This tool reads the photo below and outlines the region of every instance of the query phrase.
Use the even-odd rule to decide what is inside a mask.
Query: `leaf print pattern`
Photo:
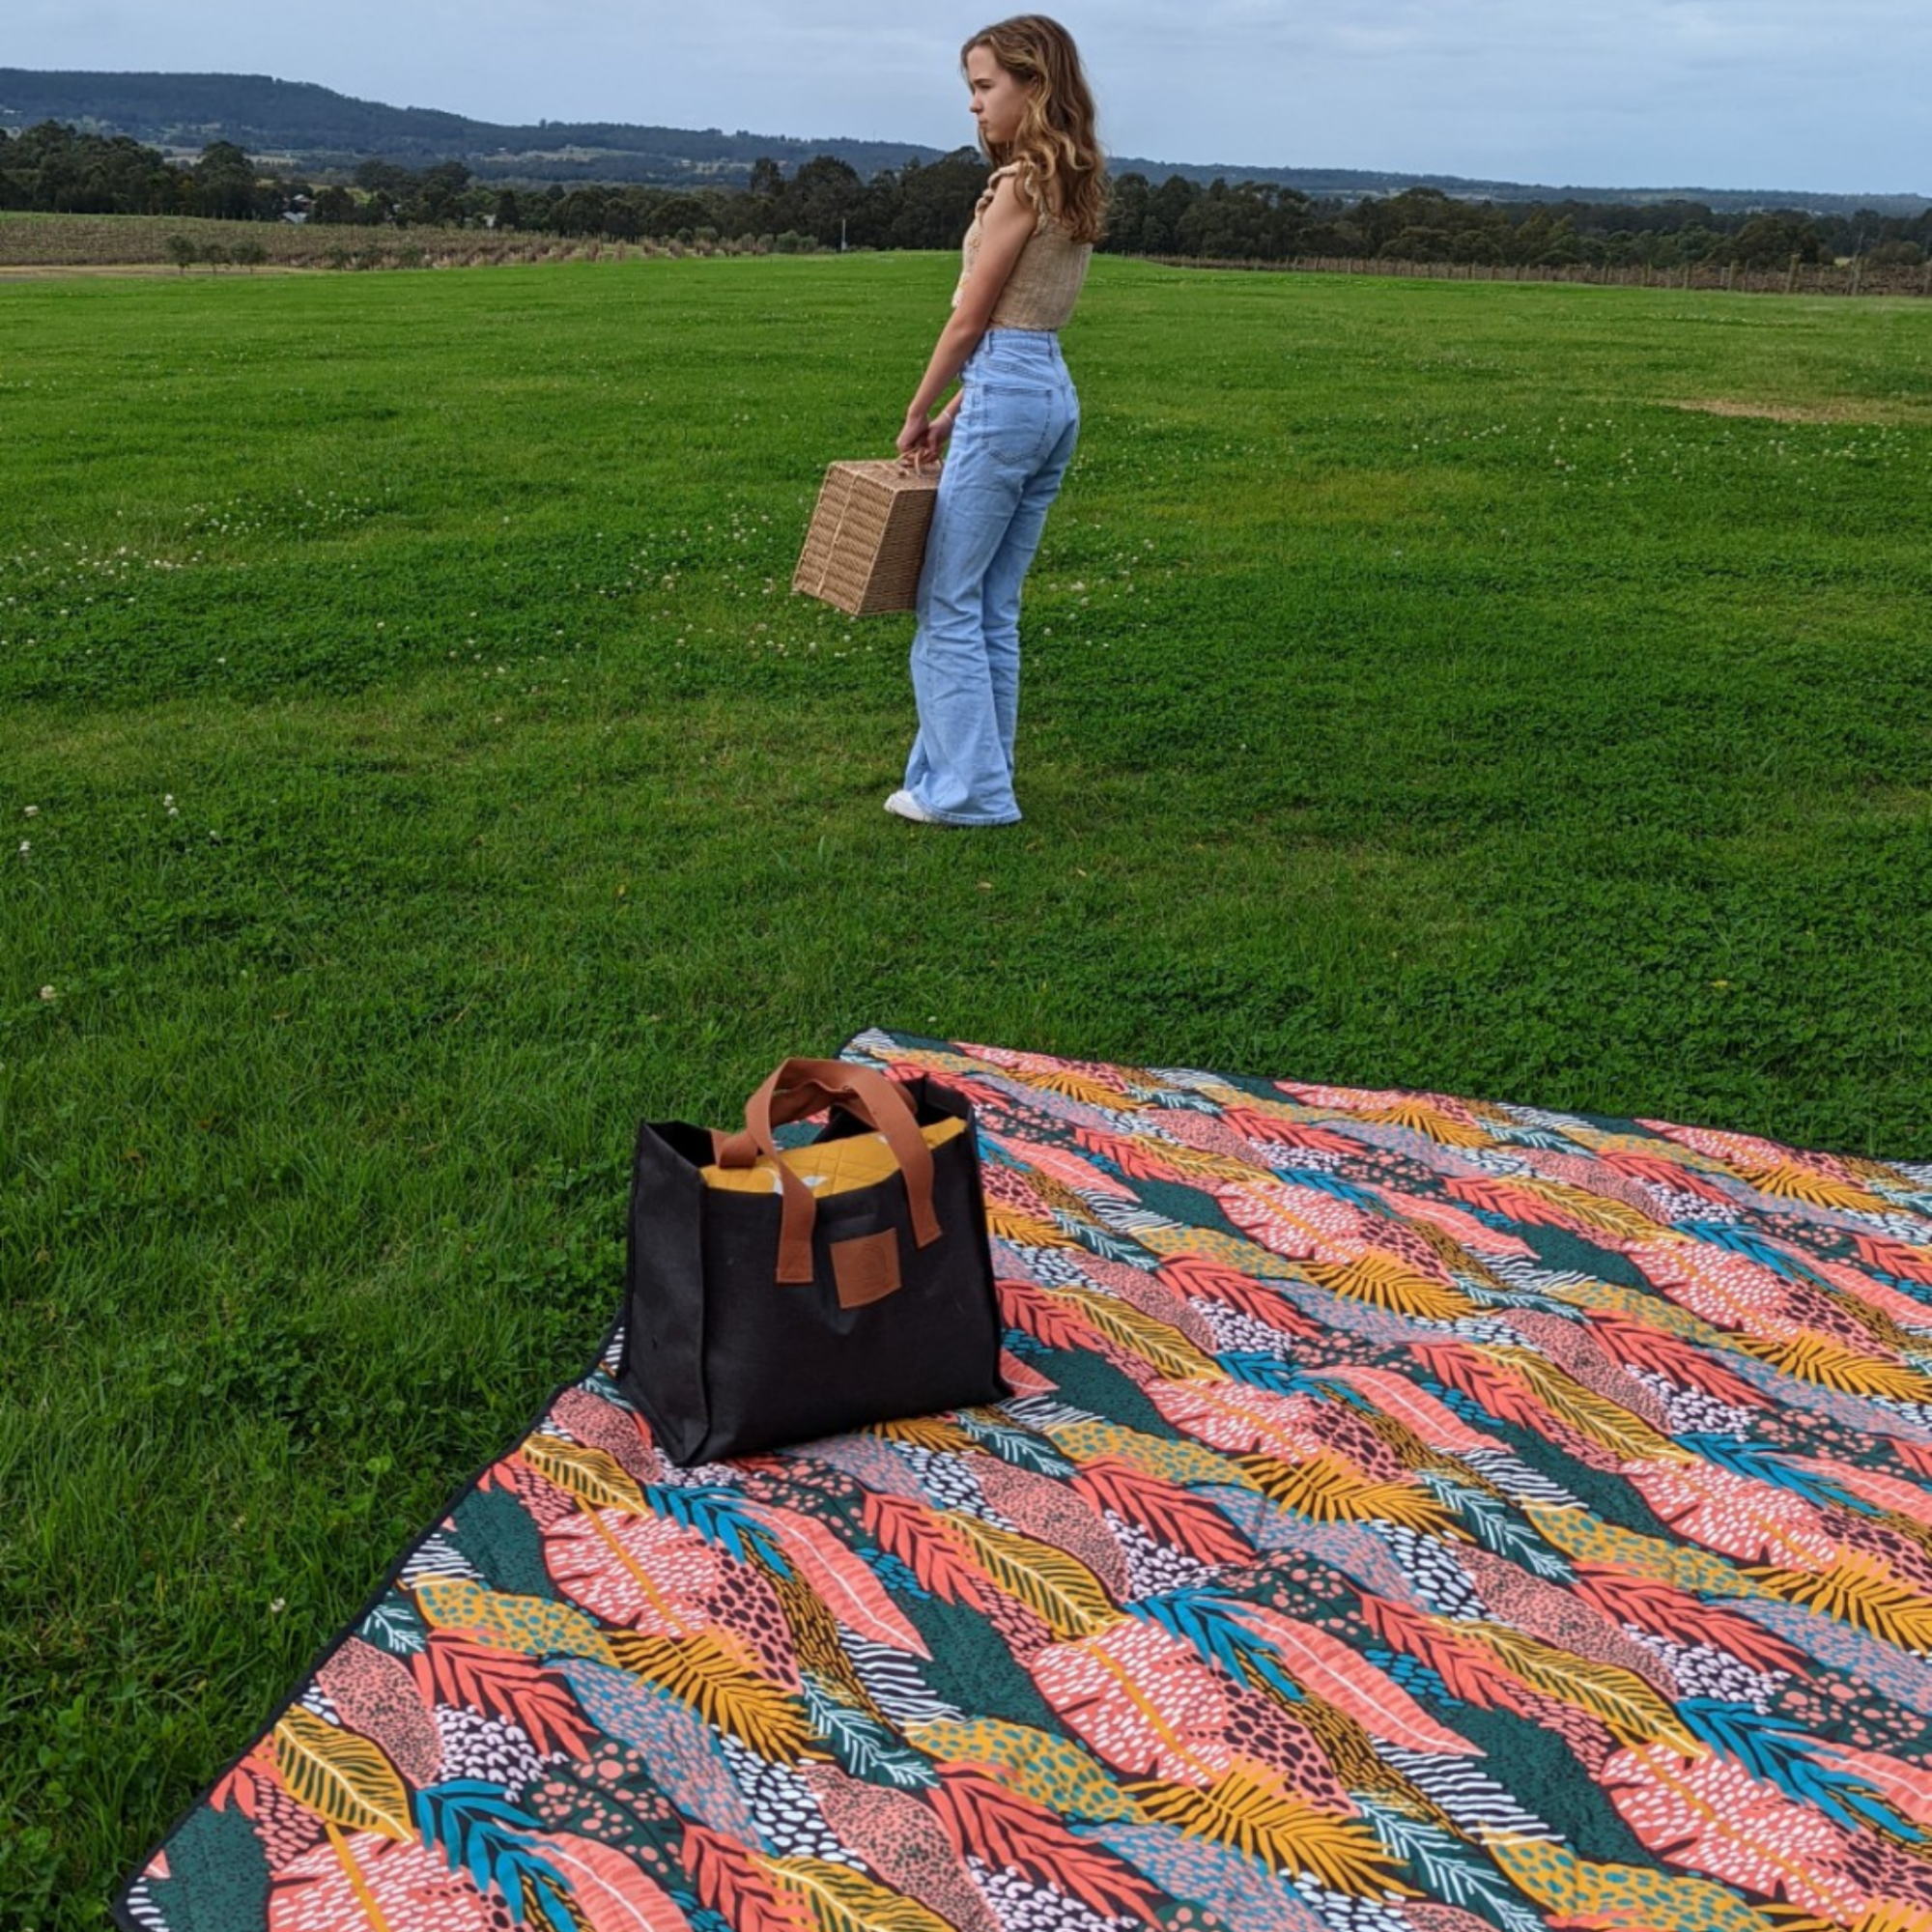
[[[1926,1169],[1843,1159],[1719,1131],[1165,1067],[1125,1067],[878,1033],[846,1049],[891,1075],[936,1074],[976,1101],[1013,1397],[995,1406],[913,1418],[694,1472],[670,1468],[601,1361],[475,1484],[496,1515],[433,1523],[382,1594],[196,1809],[222,1817],[177,1857],[163,1844],[114,1908],[145,1932],[248,1932],[238,1899],[271,1932],[1528,1932],[1544,1924],[1701,1932],[1885,1932],[1932,1924],[1932,1188]]]

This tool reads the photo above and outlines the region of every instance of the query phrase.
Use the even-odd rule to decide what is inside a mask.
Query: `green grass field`
[[[1068,342],[1087,435],[1031,584],[1019,828],[977,836],[903,826],[879,810],[910,739],[906,618],[848,622],[786,590],[822,463],[887,450],[952,284],[942,257],[629,263],[384,276],[42,281],[0,293],[0,1925],[90,1927],[121,1875],[261,1721],[450,1491],[587,1359],[616,1303],[628,1141],[639,1114],[721,1120],[773,1061],[876,1024],[1052,1051],[1695,1120],[1856,1152],[1932,1159],[1932,306],[1620,291],[1188,273],[1102,259]]]

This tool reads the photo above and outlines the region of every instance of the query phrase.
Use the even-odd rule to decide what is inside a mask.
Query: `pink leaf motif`
[[[1094,1506],[1140,1526],[1155,1538],[1208,1564],[1243,1563],[1254,1555],[1252,1548],[1215,1508],[1184,1488],[1145,1473],[1121,1461],[1106,1457],[1086,1466],[1070,1486]]]
[[[1275,1647],[1288,1672],[1307,1690],[1343,1710],[1373,1735],[1400,1747],[1431,1754],[1485,1755],[1478,1746],[1438,1722],[1405,1690],[1340,1638],[1260,1605],[1242,1605],[1239,1619]]]
[[[424,1703],[473,1707],[484,1715],[507,1719],[519,1724],[540,1751],[559,1750],[579,1755],[595,1731],[584,1720],[565,1687],[528,1657],[438,1631],[412,1661],[412,1670]]]
[[[1091,1351],[1100,1346],[1100,1338],[1080,1317],[1076,1309],[1035,1285],[1012,1278],[1002,1278],[997,1282],[1003,1324],[1019,1329],[1050,1348]]]
[[[1158,1899],[1143,1877],[1109,1855],[1073,1836],[1051,1811],[973,1768],[944,1767],[931,1802],[959,1858],[977,1856],[995,1869],[1015,1867],[1080,1899],[1098,1912],[1151,1922]]]
[[[501,1902],[484,1898],[467,1874],[452,1870],[443,1855],[416,1841],[395,1842],[370,1833],[335,1833],[274,1873],[268,1904],[268,1932],[362,1932],[379,1924],[417,1932],[497,1932]],[[367,1908],[372,1901],[380,1920]]]
[[[1803,1456],[1791,1459],[1799,1464],[1824,1476],[1879,1508],[1888,1510],[1917,1522],[1932,1521],[1932,1491],[1878,1471],[1861,1468],[1830,1458]]]
[[[1625,1476],[1659,1518],[1678,1533],[1722,1554],[1747,1562],[1768,1562],[1782,1566],[1830,1565],[1838,1554],[1839,1541],[1818,1507],[1793,1492],[1705,1462],[1660,1461],[1625,1463]]]
[[[1646,1847],[1670,1861],[1767,1897],[1779,1898],[1835,1922],[1854,1923],[1865,1909],[1870,1893],[1844,1873],[1849,1847],[1844,1833],[1815,1807],[1792,1804],[1773,1784],[1753,1778],[1740,1763],[1719,1754],[1688,1761],[1661,1746],[1618,1751],[1608,1760],[1601,1780],[1621,1816]]]
[[[1519,1424],[1544,1436],[1550,1434],[1550,1417],[1522,1386],[1488,1357],[1469,1345],[1459,1343],[1417,1344],[1410,1351],[1414,1361],[1436,1379],[1476,1401],[1489,1414],[1500,1421]]]
[[[1306,1395],[1282,1396],[1272,1391],[1232,1382],[1157,1382],[1145,1391],[1167,1422],[1189,1436],[1217,1450],[1238,1454],[1262,1451],[1292,1463],[1322,1455],[1326,1444],[1317,1425],[1318,1406]]]
[[[704,1597],[715,1588],[728,1559],[698,1536],[668,1519],[580,1509],[544,1533],[545,1566],[567,1599],[606,1623],[657,1634],[683,1634],[705,1625]]]
[[[440,1735],[410,1666],[400,1659],[351,1636],[316,1670],[316,1681],[327,1694],[344,1722],[380,1745],[408,1779],[419,1785],[433,1784],[440,1777],[442,1750]]]
[[[1383,1414],[1407,1426],[1430,1447],[1456,1453],[1477,1450],[1500,1450],[1505,1446],[1498,1438],[1472,1429],[1437,1399],[1415,1386],[1407,1378],[1387,1370],[1366,1367],[1344,1367],[1323,1371],[1324,1378],[1343,1381],[1367,1396]]]
[[[1206,1298],[1232,1307],[1284,1333],[1313,1339],[1321,1332],[1318,1324],[1288,1299],[1276,1283],[1261,1281],[1203,1257],[1176,1256],[1163,1260],[1157,1271],[1158,1278],[1192,1302]]]
[[[753,1513],[778,1534],[786,1556],[794,1562],[838,1621],[859,1635],[903,1653],[929,1659],[931,1651],[870,1571],[827,1526],[801,1513],[773,1505],[758,1505]]]
[[[1850,1297],[1885,1315],[1908,1329],[1923,1327],[1932,1320],[1932,1309],[1846,1263],[1815,1259],[1810,1264]]]
[[[1895,1809],[1921,1826],[1932,1826],[1932,1782],[1923,1764],[1913,1765],[1880,1751],[1858,1749],[1834,1743],[1829,1747],[1833,1766],[1867,1780]]]
[[[1527,1716],[1537,1712],[1538,1695],[1510,1672],[1480,1643],[1458,1636],[1453,1626],[1385,1599],[1365,1593],[1360,1597],[1365,1625],[1389,1644],[1435,1669],[1450,1694],[1484,1709],[1501,1709]]]
[[[1911,1245],[1881,1236],[1861,1234],[1854,1236],[1854,1248],[1861,1258],[1877,1270],[1900,1278],[1932,1284],[1932,1247]]]
[[[550,1413],[583,1445],[602,1449],[640,1484],[654,1482],[664,1473],[663,1458],[651,1442],[647,1424],[635,1412],[576,1387],[558,1396]]]
[[[1364,1247],[1367,1232],[1362,1209],[1332,1195],[1268,1181],[1235,1184],[1217,1183],[1208,1188],[1230,1222],[1251,1240],[1287,1259],[1343,1262],[1355,1258]]]
[[[1095,1752],[1124,1774],[1205,1786],[1226,1771],[1234,1756],[1224,1735],[1231,1714],[1224,1680],[1188,1646],[1148,1622],[1127,1619],[1094,1637],[1046,1645],[1029,1661],[1030,1673],[1044,1699]]]
[[[1446,1234],[1471,1253],[1483,1256],[1529,1258],[1535,1250],[1521,1237],[1494,1228],[1439,1198],[1412,1194],[1386,1187],[1380,1193],[1389,1206],[1410,1219],[1427,1222]]]
[[[1697,1389],[1734,1406],[1763,1407],[1768,1401],[1758,1390],[1725,1366],[1715,1349],[1703,1349],[1660,1327],[1593,1310],[1588,1319],[1597,1338],[1612,1356],[1627,1366],[1650,1370],[1684,1387]]]
[[[561,1874],[569,1888],[571,1899],[589,1932],[688,1932],[689,1919],[658,1885],[618,1849],[570,1833],[550,1833],[532,1840],[542,1858]]]
[[[1099,1194],[1114,1198],[1132,1198],[1130,1190],[1066,1147],[1047,1145],[1041,1142],[1010,1140],[1000,1143],[1017,1161],[1078,1192]]]
[[[1759,1670],[1793,1672],[1807,1668],[1804,1654],[1755,1622],[1663,1581],[1632,1575],[1606,1565],[1578,1565],[1573,1590],[1618,1624],[1628,1623],[1681,1643],[1707,1642]]]
[[[800,1917],[803,1907],[794,1905],[752,1860],[742,1843],[694,1823],[685,1828],[679,1847],[679,1859],[695,1886],[700,1902],[725,1919],[735,1932],[810,1932]]]
[[[1237,1104],[1226,1107],[1219,1116],[1224,1124],[1242,1139],[1251,1143],[1292,1146],[1340,1156],[1360,1156],[1363,1145],[1316,1122],[1293,1121],[1270,1115],[1256,1108]]]
[[[1730,1196],[1708,1176],[1670,1156],[1622,1150],[1603,1150],[1597,1157],[1606,1166],[1651,1185],[1682,1193],[1690,1193],[1716,1204],[1729,1205]]]
[[[1761,1338],[1783,1339],[1799,1325],[1794,1314],[1794,1293],[1775,1271],[1744,1256],[1704,1243],[1677,1241],[1625,1243],[1629,1258],[1653,1287],[1718,1328]]]
[[[226,1811],[231,1802],[242,1815],[252,1821],[259,1817],[262,1786],[265,1782],[272,1786],[275,1781],[270,1768],[258,1757],[251,1757],[239,1763],[213,1786],[209,1798],[210,1808],[215,1811]]]
[[[1059,1385],[1023,1361],[1009,1350],[1002,1350],[1000,1357],[1000,1373],[1016,1394],[1049,1394],[1057,1391]]]
[[[863,1522],[886,1550],[907,1564],[921,1585],[945,1602],[980,1605],[993,1593],[989,1584],[962,1556],[946,1534],[936,1514],[921,1502],[876,1492],[866,1499]]]

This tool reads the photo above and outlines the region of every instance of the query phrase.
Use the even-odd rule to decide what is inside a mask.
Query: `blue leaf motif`
[[[738,1786],[714,1733],[687,1705],[657,1687],[619,1670],[584,1660],[557,1658],[546,1665],[569,1682],[583,1712],[605,1734],[645,1754],[652,1776],[680,1810],[721,1833],[771,1850],[750,1803]]]

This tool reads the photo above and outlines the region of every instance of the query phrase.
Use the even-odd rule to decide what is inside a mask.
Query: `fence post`
[[[1849,294],[1856,296],[1861,292],[1862,264],[1862,254],[1859,253],[1853,258],[1851,284]]]

